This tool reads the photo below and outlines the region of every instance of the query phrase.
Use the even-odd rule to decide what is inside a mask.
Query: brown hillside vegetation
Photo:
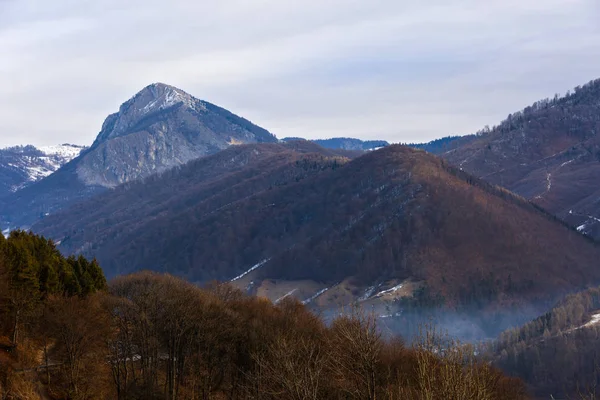
[[[542,100],[519,112],[512,114],[497,127],[481,131],[477,136],[470,136],[451,141],[447,147],[428,147],[455,165],[494,184],[500,185],[531,200],[595,238],[600,238],[600,204],[598,200],[600,193],[600,135],[600,79],[576,89],[565,96]]]
[[[248,296],[228,285],[214,284],[202,289],[175,277],[146,272],[119,278],[112,282],[108,291],[100,285],[100,290],[82,290],[77,294],[69,291],[67,274],[58,274],[52,289],[43,286],[46,274],[27,274],[53,245],[41,238],[21,233],[0,241],[0,271],[2,290],[0,300],[0,398],[4,400],[162,399],[166,400],[223,399],[354,399],[359,400],[392,399],[526,399],[522,381],[504,376],[499,371],[476,359],[468,347],[439,340],[438,336],[425,336],[423,341],[409,348],[399,339],[383,339],[373,316],[352,309],[328,326],[292,298],[275,305],[268,300]],[[21,326],[18,341],[8,339],[14,330],[15,318],[19,318]],[[24,264],[12,255],[17,247],[30,262]],[[88,273],[74,272],[76,282],[87,282]],[[16,305],[22,304],[27,303],[16,313]],[[76,271],[85,263],[81,258]],[[29,242],[36,246],[23,248]],[[58,256],[57,263],[66,261]]]
[[[587,239],[522,199],[448,166],[442,160],[424,152],[396,145],[360,157],[350,162],[314,155],[288,156],[278,163],[270,159],[207,183],[193,184],[196,175],[209,160],[140,183],[117,189],[115,193],[81,205],[68,213],[58,214],[35,228],[61,242],[61,249],[96,256],[112,274],[140,269],[151,269],[183,276],[192,281],[229,280],[257,264],[261,266],[247,276],[246,283],[255,289],[268,280],[316,282],[315,289],[299,299],[304,300],[319,289],[346,282],[351,299],[364,296],[367,288],[388,281],[421,282],[420,287],[437,298],[442,295],[447,305],[484,308],[557,299],[561,294],[600,281],[599,248]],[[321,300],[341,293],[331,290],[321,295]],[[149,207],[157,196],[163,196],[159,207]],[[135,219],[125,217],[130,211]]]
[[[342,151],[338,152],[322,148],[310,142],[303,141],[283,144],[244,145],[236,146],[213,155],[196,160],[186,165],[146,179],[120,186],[114,190],[71,208],[65,213],[50,216],[36,226],[34,230],[51,235],[61,243],[61,249],[67,252],[83,252],[87,254],[102,249],[122,250],[114,246],[116,241],[122,245],[140,243],[140,236],[151,237],[159,243],[167,236],[173,236],[176,231],[187,229],[191,221],[212,215],[240,200],[246,199],[266,190],[272,190],[289,183],[294,183],[325,170],[338,167],[349,159],[340,155],[357,156],[355,152]],[[114,262],[106,269],[110,276],[142,268],[155,269],[155,265],[137,264],[135,259],[122,264]],[[161,229],[168,226],[169,234],[153,231],[154,227]]]

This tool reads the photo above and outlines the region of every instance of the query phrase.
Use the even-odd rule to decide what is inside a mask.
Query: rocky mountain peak
[[[41,216],[58,210],[109,188],[164,172],[172,168],[180,166],[198,158],[216,153],[233,145],[256,143],[275,143],[278,139],[267,130],[221,107],[198,99],[175,87],[160,83],[154,83],[146,87],[120,106],[117,112],[107,117],[98,136],[92,146],[86,149],[74,160],[46,178],[18,192],[0,198],[0,226],[29,226]],[[17,185],[12,178],[7,180],[9,188]],[[2,184],[2,172],[0,168],[0,189]],[[7,174],[14,175],[12,169],[7,169]]]
[[[77,174],[80,180],[88,186],[114,187],[119,184],[144,177],[185,163],[196,158],[217,152],[233,144],[264,142],[275,142],[276,138],[267,131],[236,115],[215,105],[198,99],[178,88],[162,83],[154,83],[144,88],[120,106],[119,111],[107,117],[95,142],[77,166]]]
[[[200,109],[204,110],[206,108],[202,102],[180,89],[163,83],[155,83],[146,87],[136,94],[132,99],[134,102],[134,109],[147,113],[168,108],[178,104],[183,103],[187,107],[194,109],[199,106]]]
[[[183,106],[188,110],[194,112],[202,112],[206,111],[206,106],[204,102],[195,98],[181,89],[162,83],[154,83],[145,87],[130,99],[121,105],[118,112],[108,116],[103,125],[102,130],[95,141],[94,146],[107,140],[126,135],[132,129],[136,127],[139,123],[157,113],[164,112]]]

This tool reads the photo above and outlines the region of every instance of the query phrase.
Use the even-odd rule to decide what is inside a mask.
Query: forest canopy
[[[50,240],[17,230],[8,239],[0,238],[0,399],[374,399],[463,399],[467,393],[478,399],[526,399],[524,386],[519,380],[506,377],[488,364],[476,360],[468,347],[438,343],[429,336],[409,347],[399,338],[383,338],[374,317],[357,309],[348,311],[328,325],[298,302],[288,298],[276,304],[266,299],[248,296],[227,284],[213,283],[202,289],[173,276],[144,272],[118,278],[107,285],[98,263],[79,257],[63,258]]]

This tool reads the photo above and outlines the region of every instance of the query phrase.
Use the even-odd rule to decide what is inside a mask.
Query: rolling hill
[[[140,182],[127,184],[45,219],[34,227],[35,231],[57,240],[62,250],[97,257],[109,276],[145,269],[172,273],[198,283],[214,280],[230,280],[247,291],[277,300],[291,296],[324,309],[357,301],[392,306],[415,300],[420,304],[458,309],[494,310],[549,303],[564,294],[600,281],[600,270],[597,266],[600,248],[585,237],[526,200],[447,165],[445,161],[425,152],[394,144],[351,160],[319,151],[317,146],[303,152],[287,150],[283,145],[259,144],[232,148]]]

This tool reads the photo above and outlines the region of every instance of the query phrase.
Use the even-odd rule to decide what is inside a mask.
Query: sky
[[[553,96],[600,77],[600,0],[161,0],[0,0],[0,147],[21,144],[47,145],[60,143],[91,144],[108,114],[118,111],[118,106],[150,83],[161,82],[175,86],[199,98],[221,106],[265,128],[281,138],[290,136],[310,138],[349,137],[387,140],[391,142],[422,142],[449,135],[473,133],[486,125],[494,126],[508,115],[540,99]]]

